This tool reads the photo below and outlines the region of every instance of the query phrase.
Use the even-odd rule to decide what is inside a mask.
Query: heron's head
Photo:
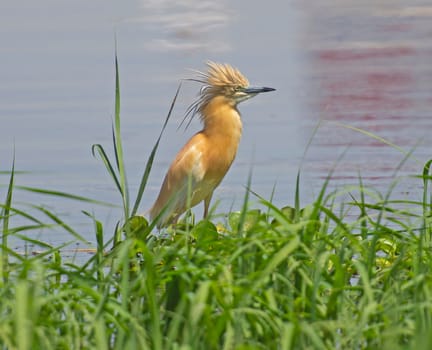
[[[255,96],[260,93],[265,92],[274,91],[275,89],[267,87],[250,87],[248,79],[237,69],[227,64],[221,64],[210,61],[207,63],[208,69],[207,73],[200,73],[205,79],[205,85],[201,91],[201,96],[207,101],[216,96],[224,96],[235,105],[239,103]]]
[[[234,107],[239,103],[255,96],[260,93],[274,91],[274,88],[266,87],[251,87],[247,78],[237,69],[228,64],[222,64],[209,61],[207,63],[208,68],[207,72],[198,72],[199,76],[195,79],[189,79],[191,80],[199,82],[203,84],[199,97],[189,108],[184,119],[189,115],[193,118],[196,113],[200,113],[203,119],[203,111],[210,102],[213,99],[221,96],[226,98],[226,102],[230,104]]]

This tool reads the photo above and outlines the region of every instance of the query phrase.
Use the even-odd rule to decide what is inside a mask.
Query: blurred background
[[[385,192],[393,181],[397,180],[394,197],[418,200],[422,194],[422,181],[411,176],[420,174],[425,162],[432,157],[432,6],[429,1],[367,0],[343,0],[316,1],[310,0],[229,2],[200,0],[100,1],[20,0],[0,3],[0,171],[10,170],[15,149],[16,169],[27,172],[17,175],[16,184],[62,191],[120,204],[120,198],[102,163],[91,155],[91,145],[98,142],[111,152],[111,124],[114,114],[114,55],[116,35],[120,73],[122,133],[131,196],[133,201],[148,156],[160,130],[180,79],[195,76],[191,69],[204,70],[206,60],[229,63],[239,68],[252,84],[274,87],[276,92],[260,96],[240,105],[244,125],[242,141],[236,161],[213,197],[219,213],[241,209],[248,175],[252,170],[252,190],[279,206],[293,205],[296,175],[300,169],[302,206],[312,201],[332,169],[331,189],[358,183],[360,175],[364,184]],[[183,85],[169,125],[163,137],[141,206],[142,212],[148,209],[156,198],[164,175],[173,157],[189,137],[201,128],[197,118],[186,131],[177,129],[189,104],[193,102],[200,88],[198,83],[188,82]],[[120,216],[120,209],[112,209],[16,191],[14,201],[42,203],[62,215],[74,228],[81,227],[93,241],[92,223],[80,210],[92,211],[104,224],[113,226]],[[400,150],[352,128],[360,128],[398,146]],[[45,239],[55,244],[66,239],[54,233]],[[0,185],[7,185],[8,176],[0,174]],[[6,197],[6,187],[0,187],[0,198]],[[201,206],[194,211],[201,217]],[[413,154],[405,160],[407,151]]]

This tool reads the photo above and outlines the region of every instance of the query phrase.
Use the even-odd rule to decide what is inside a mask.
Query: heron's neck
[[[239,143],[242,131],[242,124],[240,115],[234,103],[230,103],[228,99],[219,95],[208,102],[201,112],[204,125],[203,133],[209,137],[228,139],[236,145]]]

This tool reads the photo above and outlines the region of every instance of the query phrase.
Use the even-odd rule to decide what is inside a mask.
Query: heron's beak
[[[234,94],[234,98],[237,104],[238,103],[248,100],[248,99],[252,98],[258,94],[264,92],[274,91],[275,89],[274,88],[264,87],[246,87],[248,88],[243,88]]]
[[[246,88],[242,91],[248,94],[255,95],[259,93],[266,92],[275,91],[276,89],[268,87],[250,87]]]

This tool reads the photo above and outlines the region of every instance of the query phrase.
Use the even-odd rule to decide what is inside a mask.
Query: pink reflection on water
[[[412,58],[417,54],[415,49],[407,47],[385,47],[381,48],[349,49],[325,49],[316,53],[317,61],[321,70],[320,85],[321,94],[319,104],[320,114],[324,119],[342,122],[361,128],[368,132],[372,132],[381,137],[389,137],[392,142],[409,142],[409,138],[399,136],[398,132],[410,126],[412,122],[412,114],[416,109],[416,95],[411,93],[415,90],[415,78],[409,66],[401,63],[401,57]],[[387,147],[385,143],[366,137],[364,137],[354,143],[371,147]],[[357,60],[369,60],[367,64]]]
[[[331,61],[331,62],[364,60],[368,59],[387,58],[392,58],[411,55],[414,54],[414,49],[407,47],[389,47],[387,48],[374,48],[363,50],[365,49],[336,49],[322,50],[319,54],[319,59],[322,61]]]
[[[395,172],[405,175],[421,173],[421,164],[432,156],[431,150],[426,146],[432,141],[428,133],[432,126],[432,70],[428,62],[432,62],[432,41],[417,33],[425,33],[425,22],[418,19],[374,17],[365,16],[362,20],[364,32],[341,28],[337,34],[324,27],[318,29],[319,45],[315,45],[311,52],[313,64],[312,71],[316,94],[311,102],[319,119],[337,122],[323,124],[313,140],[314,163],[307,166],[319,179],[325,179],[334,166],[334,162],[343,150],[347,150],[346,155],[337,165],[331,180],[341,183],[356,183],[360,173],[363,180],[378,183],[385,189]],[[399,166],[407,154],[388,144],[392,143],[408,152],[415,147],[415,160],[409,159],[400,170]],[[342,124],[364,130],[364,134],[340,125]],[[375,138],[366,134],[375,134]],[[385,139],[388,143],[381,141],[380,138]],[[428,29],[432,30],[432,23]]]
[[[398,23],[394,24],[386,24],[382,25],[380,29],[386,32],[407,32],[411,30],[412,30],[413,26],[408,23]]]
[[[389,70],[383,67],[387,71],[368,71],[368,68],[361,72],[355,72],[345,75],[333,77],[329,76],[324,79],[321,84],[323,95],[320,105],[324,107],[326,116],[331,119],[335,118],[340,119],[349,119],[353,116],[356,121],[360,118],[365,121],[371,121],[378,118],[381,111],[386,115],[390,114],[395,115],[397,111],[404,110],[409,110],[413,108],[414,104],[411,97],[404,95],[404,91],[409,91],[414,81],[411,72],[403,72],[398,69]]]

